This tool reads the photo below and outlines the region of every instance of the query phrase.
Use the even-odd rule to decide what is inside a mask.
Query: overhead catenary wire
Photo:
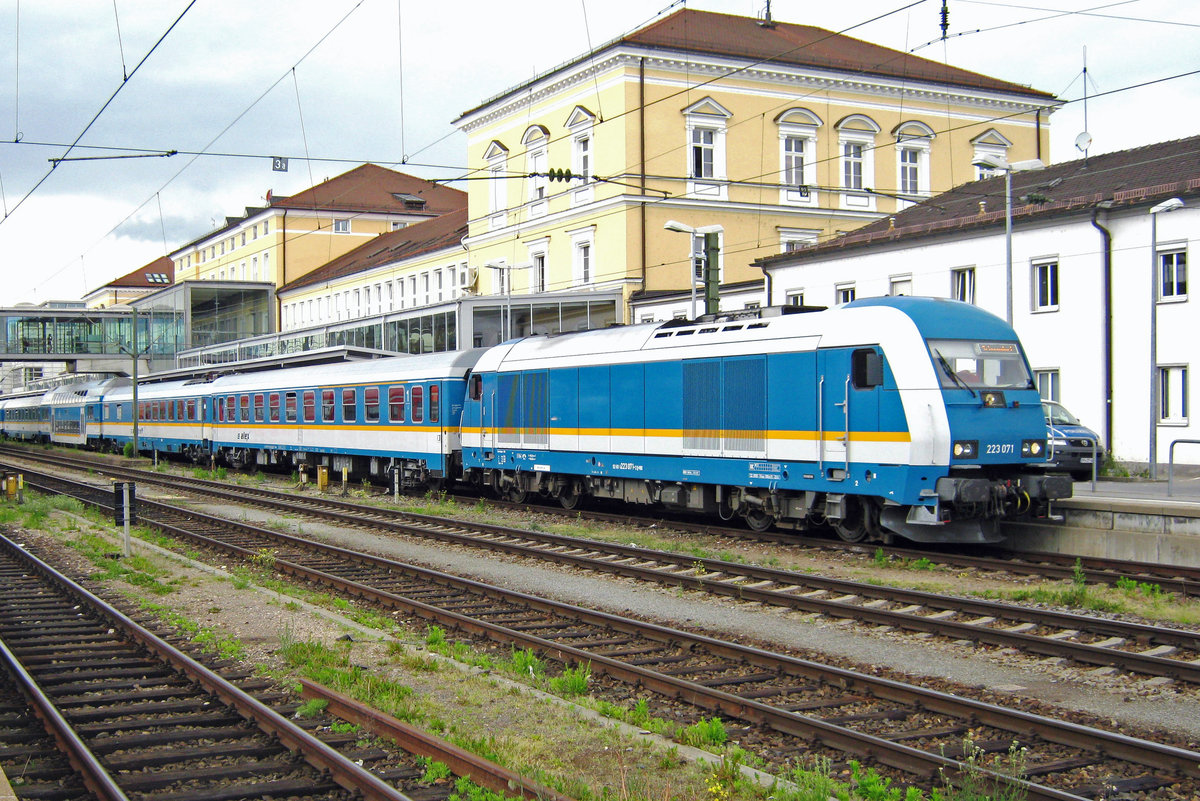
[[[109,98],[96,113],[63,154],[59,161],[53,161],[50,169],[10,210],[6,210],[4,217],[0,219],[0,225],[4,224],[29,197],[37,191],[54,172],[63,158],[69,155],[74,148],[112,103],[120,92],[147,61],[195,4],[197,0],[191,0],[180,14],[143,57],[129,74],[125,76],[121,83]]]

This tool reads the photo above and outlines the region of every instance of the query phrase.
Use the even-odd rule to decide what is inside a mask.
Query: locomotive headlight
[[[1045,452],[1045,440],[1036,439],[1034,440],[1022,440],[1021,453],[1022,457],[1030,458],[1034,458],[1043,456]]]
[[[978,441],[959,440],[961,441],[955,441],[952,445],[952,453],[955,459],[969,459],[978,457]]]

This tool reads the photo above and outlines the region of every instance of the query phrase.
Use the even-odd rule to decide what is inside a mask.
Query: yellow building
[[[985,154],[1015,161],[1049,157],[1048,117],[1058,102],[1049,94],[811,27],[684,9],[500,94],[461,115],[455,125],[467,134],[468,163],[477,179],[469,183],[468,262],[478,272],[481,292],[536,293],[620,288],[627,322],[688,313],[689,273],[701,270],[702,236],[665,230],[666,224],[718,233],[720,279],[726,289],[753,282],[759,298],[763,273],[751,264],[761,257],[825,240],[979,176],[975,162]]]
[[[464,206],[464,192],[371,164],[365,164],[289,197],[268,197],[266,206],[246,209],[244,217],[227,217],[225,225],[169,254],[175,264],[175,281],[202,280],[268,282],[278,287],[295,280],[381,234],[434,218]]]

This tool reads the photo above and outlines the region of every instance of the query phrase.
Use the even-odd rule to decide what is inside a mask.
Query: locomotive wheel
[[[561,507],[567,510],[573,510],[579,507],[582,498],[582,494],[576,484],[572,482],[562,489],[558,497]]]
[[[847,542],[856,543],[865,539],[868,534],[868,526],[867,515],[870,513],[865,510],[863,501],[854,497],[848,497],[844,516],[840,519],[833,522],[833,527],[841,539]]]
[[[743,518],[747,526],[752,530],[758,532],[762,532],[768,529],[775,523],[775,517],[759,509],[753,509],[743,514]]]
[[[503,498],[508,501],[515,504],[519,504],[524,502],[527,496],[527,491],[516,485],[514,485],[505,490]]]

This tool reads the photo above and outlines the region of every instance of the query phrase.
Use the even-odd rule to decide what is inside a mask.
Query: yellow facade
[[[500,291],[503,276],[512,275],[512,292],[624,287],[626,300],[636,293],[687,289],[694,238],[663,229],[672,219],[694,228],[716,227],[721,235],[721,282],[731,284],[763,278],[753,260],[832,237],[979,176],[973,161],[987,153],[1014,161],[1049,157],[1048,117],[1055,104],[1048,96],[872,77],[856,71],[839,73],[772,64],[732,73],[740,64],[726,57],[651,51],[623,42],[517,88],[463,115],[455,124],[467,133],[470,169],[468,259],[479,271],[482,291]],[[570,182],[541,177],[571,169]]]
[[[171,254],[176,270],[176,281],[207,280],[265,281],[281,286],[344,254],[392,228],[402,218],[382,215],[316,213],[293,209],[267,209],[238,221]]]

